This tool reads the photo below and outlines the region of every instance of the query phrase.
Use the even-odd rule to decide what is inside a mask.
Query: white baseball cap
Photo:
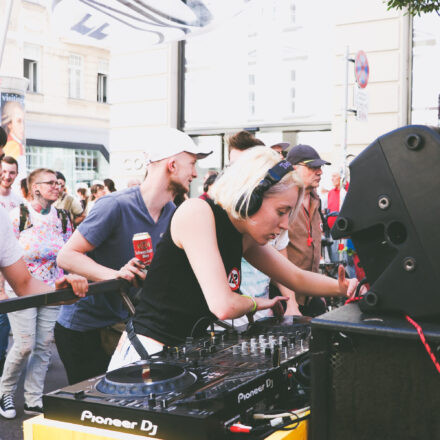
[[[287,149],[290,145],[290,143],[284,142],[281,142],[274,144],[269,147],[272,148],[279,146],[283,151]]]
[[[212,153],[212,151],[207,151],[196,145],[189,135],[183,132],[174,128],[164,127],[163,128],[151,129],[147,136],[147,141],[149,146],[147,152],[147,157],[149,162],[156,162],[183,152],[190,153],[196,155],[197,159],[203,159]]]

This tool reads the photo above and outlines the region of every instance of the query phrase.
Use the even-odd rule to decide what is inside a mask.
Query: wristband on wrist
[[[253,306],[250,312],[251,313],[255,313],[255,312],[257,309],[257,304],[256,299],[251,296],[247,295],[243,295],[241,296],[246,297],[252,300],[253,304]]]

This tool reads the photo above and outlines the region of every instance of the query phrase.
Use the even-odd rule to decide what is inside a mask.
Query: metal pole
[[[342,152],[343,156],[342,161],[343,165],[342,178],[342,183],[344,184],[346,180],[346,172],[347,150],[347,138],[348,116],[348,86],[349,64],[349,46],[346,46],[346,50],[344,60],[345,58],[345,67],[344,90],[344,94],[343,117],[343,129]]]
[[[2,34],[0,37],[0,68],[1,68],[4,50],[6,42],[7,33],[9,25],[12,8],[13,0],[8,0],[8,2],[6,6],[6,10],[4,23],[3,27]]]

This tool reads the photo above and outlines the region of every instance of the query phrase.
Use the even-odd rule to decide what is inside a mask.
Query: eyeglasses
[[[35,182],[38,184],[46,184],[52,187],[60,186],[60,185],[57,181],[51,180],[53,181],[49,181]]]

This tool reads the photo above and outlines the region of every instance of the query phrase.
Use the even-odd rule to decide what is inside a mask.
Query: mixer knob
[[[153,407],[156,405],[156,397],[154,393],[150,393],[149,397],[148,398],[148,406]]]
[[[213,345],[209,347],[209,353],[215,353],[216,351],[216,346]]]
[[[236,345],[235,345],[232,347],[232,351],[233,355],[239,355],[240,353],[240,346]]]
[[[210,346],[210,342],[209,340],[205,340],[203,343],[203,347],[206,348],[208,348]]]
[[[281,355],[279,346],[276,344],[275,344],[273,349],[272,364],[273,367],[278,367],[280,364],[281,358],[280,360],[280,355]]]
[[[160,402],[160,404],[161,408],[166,409],[168,407],[169,403],[167,398],[163,398]]]
[[[206,348],[202,348],[204,349],[201,349],[200,354],[201,357],[206,357],[208,354],[208,350]]]
[[[271,357],[272,354],[271,349],[269,346],[266,346],[265,351],[264,350],[265,357]]]
[[[245,341],[243,342],[242,343],[241,349],[242,353],[243,354],[247,354],[249,349],[248,347],[248,343]]]

